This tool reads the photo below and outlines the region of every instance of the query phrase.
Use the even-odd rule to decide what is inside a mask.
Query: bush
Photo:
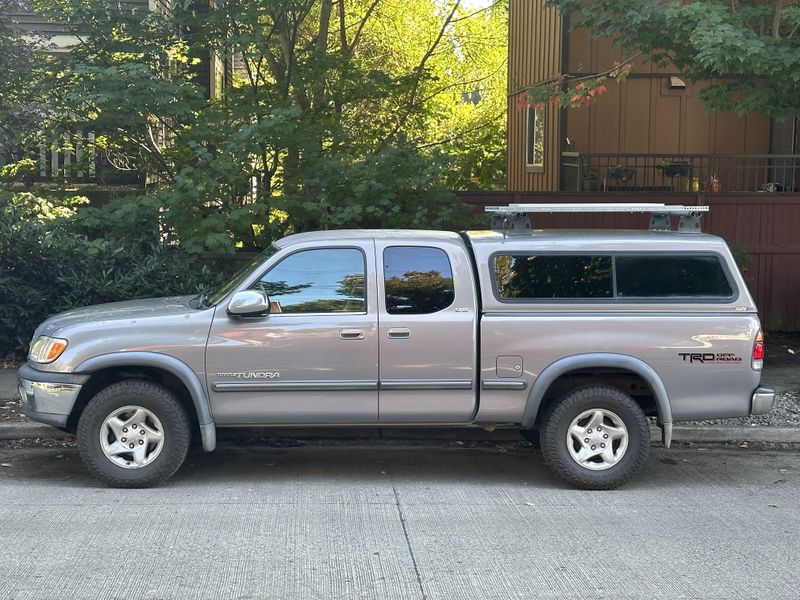
[[[197,258],[174,246],[163,245],[154,235],[135,234],[129,239],[115,240],[105,239],[91,240],[68,230],[64,220],[72,211],[70,207],[28,194],[12,194],[0,192],[0,357],[23,357],[35,327],[48,315],[81,306],[129,299],[197,293],[217,284],[226,274],[212,275]]]

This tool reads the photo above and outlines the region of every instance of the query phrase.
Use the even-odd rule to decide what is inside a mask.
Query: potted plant
[[[677,176],[685,177],[691,174],[693,166],[691,162],[687,161],[673,161],[669,159],[665,159],[655,167],[662,171],[662,175],[670,178]]]
[[[610,165],[607,172],[609,180],[628,181],[634,179],[636,172],[636,168],[621,164],[617,164],[615,165]]]

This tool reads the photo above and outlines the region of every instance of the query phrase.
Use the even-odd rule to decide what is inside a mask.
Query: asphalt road
[[[538,452],[518,444],[486,444],[480,447],[400,445],[347,446],[329,442],[321,446],[243,448],[229,446],[209,455],[194,450],[183,469],[165,486],[157,489],[124,491],[101,488],[85,475],[75,449],[1,449],[0,481],[0,599],[68,599],[374,598],[378,599],[641,598],[800,598],[800,452],[730,449],[654,448],[646,472],[627,488],[611,492],[581,492],[564,487],[543,470]]]

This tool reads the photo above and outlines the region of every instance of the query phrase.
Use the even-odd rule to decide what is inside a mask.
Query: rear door
[[[465,249],[456,242],[421,244],[401,244],[388,240],[377,240],[376,249],[378,266],[380,379],[379,398],[379,418],[381,422],[470,422],[476,411],[476,330],[477,304],[471,264]]]

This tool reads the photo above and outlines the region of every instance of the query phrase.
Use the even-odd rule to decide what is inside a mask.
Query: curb
[[[800,443],[800,427],[737,426],[674,426],[672,441],[677,442],[735,443],[745,441],[759,443]],[[652,440],[661,440],[661,430],[655,427],[655,431],[651,430]]]
[[[218,437],[224,439],[247,437],[274,437],[330,439],[401,439],[421,441],[432,440],[466,440],[517,441],[522,439],[517,430],[507,429],[489,433],[477,428],[453,429],[431,428],[377,428],[373,427],[355,428],[297,428],[277,427],[273,428],[220,429]],[[800,443],[800,427],[778,427],[674,426],[673,431],[673,442],[726,443],[750,442],[759,443]],[[67,439],[75,436],[50,426],[31,422],[0,423],[0,440],[17,440],[43,438]],[[651,439],[655,442],[661,441],[661,429],[651,426]]]

